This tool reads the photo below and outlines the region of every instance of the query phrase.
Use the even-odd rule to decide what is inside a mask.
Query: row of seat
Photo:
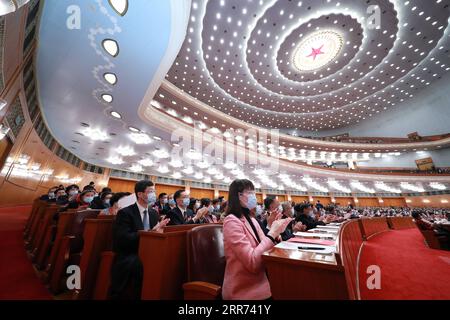
[[[75,265],[80,267],[81,283],[81,289],[73,292],[73,299],[92,299],[95,293],[97,299],[106,299],[109,280],[109,270],[105,280],[97,277],[102,258],[102,252],[111,250],[113,216],[99,216],[99,210],[71,210],[60,212],[61,206],[37,199],[33,204],[30,216],[26,224],[24,233],[25,247],[41,278],[48,286],[49,290],[56,295],[66,291],[67,266]]]

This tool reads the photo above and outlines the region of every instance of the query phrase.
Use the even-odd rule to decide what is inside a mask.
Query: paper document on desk
[[[320,225],[315,228],[322,229],[326,229],[339,230],[340,227],[338,226],[324,225]]]
[[[335,234],[339,233],[339,230],[335,229],[323,229],[316,228],[308,230],[309,232],[318,233],[326,233]]]
[[[334,239],[334,238],[333,234],[325,233],[319,233],[301,232],[295,232],[294,235],[296,236],[308,238],[321,238]]]

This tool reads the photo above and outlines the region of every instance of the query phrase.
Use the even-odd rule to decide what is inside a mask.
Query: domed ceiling
[[[297,128],[303,130],[317,131],[342,127],[362,122],[377,114],[388,112],[397,105],[414,97],[418,91],[441,78],[443,74],[450,71],[448,22],[449,16],[449,1],[439,0],[421,1],[417,0],[403,1],[306,0],[302,1],[280,0],[213,0],[209,1],[193,0],[187,36],[175,62],[167,75],[166,80],[183,92],[227,115],[254,125],[269,128]],[[199,119],[189,110],[189,102],[173,104],[173,96],[162,87],[154,99],[170,107],[180,114]]]

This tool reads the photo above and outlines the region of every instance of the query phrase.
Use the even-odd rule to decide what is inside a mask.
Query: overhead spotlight
[[[143,133],[138,133],[134,132],[129,135],[132,140],[137,144],[149,144],[153,141],[152,140],[147,134]]]
[[[124,162],[122,158],[115,156],[111,156],[113,157],[110,157],[106,160],[112,164],[117,165],[123,164]]]
[[[114,40],[110,39],[106,39],[102,41],[102,45],[104,49],[107,53],[113,57],[117,57],[117,56],[119,53],[119,48],[118,43]]]
[[[119,15],[123,16],[127,13],[128,7],[128,0],[108,0],[111,6]]]
[[[146,158],[141,160],[140,159],[139,164],[145,167],[149,167],[153,166],[154,162],[150,159],[148,158]]]
[[[95,129],[88,127],[81,130],[81,132],[82,134],[90,139],[95,141],[99,140],[100,141],[104,141],[108,139],[108,134],[100,129],[97,128]]]
[[[113,73],[105,73],[103,76],[106,82],[107,81],[109,84],[114,85],[117,83],[117,76]]]
[[[136,154],[136,152],[131,147],[125,146],[120,146],[117,149],[117,151],[120,155],[125,156],[132,156]]]
[[[110,114],[111,116],[117,119],[121,119],[122,117],[118,112],[114,111],[113,110]]]
[[[140,130],[134,127],[131,127],[131,125],[128,129],[133,132],[139,132]]]
[[[129,169],[131,171],[138,173],[143,171],[143,167],[142,166],[138,164],[136,164],[132,165]]]
[[[112,95],[108,94],[102,94],[101,98],[107,103],[111,103],[113,100],[113,99]]]

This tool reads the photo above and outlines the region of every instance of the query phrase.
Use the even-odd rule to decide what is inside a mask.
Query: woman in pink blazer
[[[228,205],[223,227],[224,239],[224,248],[226,260],[226,265],[222,293],[223,298],[227,300],[235,299],[244,300],[262,300],[271,298],[271,292],[270,287],[262,260],[262,254],[266,251],[270,250],[276,243],[279,236],[285,229],[292,219],[280,219],[281,215],[273,222],[267,235],[265,235],[257,221],[251,216],[250,211],[256,207],[257,203],[254,185],[249,180],[243,179],[234,180],[230,186],[229,191]]]

